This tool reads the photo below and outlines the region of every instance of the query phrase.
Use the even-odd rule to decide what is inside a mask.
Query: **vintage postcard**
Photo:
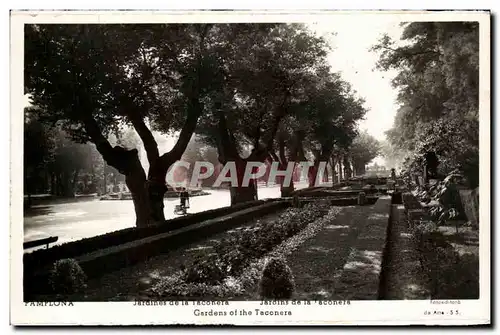
[[[491,323],[490,237],[490,12],[484,11],[12,11],[10,48],[11,80],[11,188],[10,257],[11,325],[487,325]]]

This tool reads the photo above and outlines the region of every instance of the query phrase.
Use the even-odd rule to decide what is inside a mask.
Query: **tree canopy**
[[[167,171],[184,153],[195,131],[205,143],[217,148],[219,162],[236,162],[239,175],[245,162],[274,159],[278,138],[287,138],[285,146],[294,160],[308,150],[314,154],[315,160],[328,159],[335,147],[347,148],[357,133],[356,122],[366,113],[362,102],[339,75],[332,73],[327,61],[328,43],[301,24],[187,24],[25,25],[25,92],[29,94],[39,122],[58,126],[74,141],[80,143],[92,142],[106,163],[122,173],[133,197],[139,224],[149,224],[163,220],[163,196],[167,187],[165,180]],[[168,135],[179,133],[177,141],[169,152],[160,152],[153,131]],[[232,203],[244,201],[256,196],[255,184],[247,191],[239,185],[232,192]],[[146,154],[148,170],[144,171],[137,152],[143,148]],[[121,135],[125,127],[133,130],[127,140]]]
[[[397,69],[398,73],[393,82],[394,87],[399,90],[398,99],[399,106],[393,128],[387,132],[388,140],[399,148],[410,151],[411,155],[407,161],[407,168],[414,170],[421,169],[423,157],[427,152],[435,152],[442,163],[440,167],[443,174],[457,168],[467,174],[472,186],[477,185],[478,158],[479,88],[479,24],[475,22],[414,22],[403,24],[404,30],[400,40],[395,42],[385,35],[373,49],[381,55],[377,66],[382,70]]]
[[[379,155],[381,151],[381,146],[378,140],[371,135],[365,131],[360,133],[353,141],[351,145],[349,150],[352,161],[353,167],[357,175],[361,175],[365,174],[366,169],[366,165]]]

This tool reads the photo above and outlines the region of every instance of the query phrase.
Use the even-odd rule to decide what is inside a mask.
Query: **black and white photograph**
[[[17,34],[11,45],[12,100],[11,161],[11,322],[21,324],[113,324],[318,324],[353,323],[373,325],[384,323],[485,324],[490,323],[490,12],[486,11],[398,12],[382,11],[324,11],[309,13],[202,11],[174,15],[94,12],[11,12],[11,34]],[[108,314],[106,306],[119,306],[127,311]]]

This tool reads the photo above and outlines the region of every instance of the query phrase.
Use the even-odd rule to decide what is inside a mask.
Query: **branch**
[[[151,131],[146,125],[144,121],[141,116],[136,115],[132,115],[134,116],[129,116],[133,126],[137,132],[142,141],[147,154],[148,161],[152,164],[155,160],[159,158],[159,152],[157,143]]]
[[[261,126],[263,119],[264,115],[267,114],[268,108],[267,98],[265,101],[264,106],[259,114],[257,125],[255,129],[254,145],[254,149],[258,148],[260,143],[261,131]]]
[[[417,52],[411,52],[406,49],[400,49],[402,48],[396,49],[385,46],[380,46],[380,48],[392,51],[398,53],[400,53],[399,52],[407,55],[408,56],[415,56],[427,54],[435,54],[440,55],[442,54],[438,51],[433,50],[429,50]]]
[[[191,98],[189,104],[188,112],[188,116],[182,128],[178,139],[172,150],[162,155],[161,159],[165,168],[167,168],[176,161],[180,160],[186,148],[189,143],[194,132],[196,128],[198,120],[202,113],[203,109],[202,105],[197,98]]]
[[[287,163],[287,160],[285,152],[285,142],[283,138],[281,137],[280,137],[278,142],[279,148],[279,154],[280,162],[283,168]]]
[[[235,143],[228,129],[226,120],[225,115],[220,102],[215,103],[219,121],[218,123],[219,133],[218,142],[219,154],[221,157],[221,159],[224,163],[230,159],[234,159],[239,157],[238,151],[237,151]]]
[[[280,160],[278,156],[274,151],[275,150],[269,150],[269,155],[272,159],[274,161],[280,162]]]
[[[288,102],[289,99],[291,94],[289,90],[286,90],[286,92],[283,100],[281,104],[278,108],[278,110],[274,118],[268,140],[265,146],[264,150],[267,150],[273,147],[273,143],[281,121],[286,114],[287,110]]]
[[[134,151],[137,152],[136,148],[130,151],[118,146],[112,147],[108,140],[104,137],[97,123],[90,113],[83,112],[79,114],[82,115],[81,120],[84,124],[85,129],[91,140],[95,144],[97,149],[107,164],[114,167],[122,174],[127,175],[129,171],[128,161],[124,154]]]

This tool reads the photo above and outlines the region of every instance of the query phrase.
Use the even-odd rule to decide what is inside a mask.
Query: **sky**
[[[333,49],[328,58],[333,71],[341,73],[343,79],[350,83],[359,96],[365,99],[365,107],[369,110],[364,120],[360,122],[360,129],[365,130],[381,142],[385,140],[385,131],[392,127],[397,108],[395,101],[397,92],[391,85],[391,81],[396,72],[385,72],[375,69],[378,55],[370,50],[371,46],[377,43],[378,39],[385,33],[394,39],[399,39],[402,30],[399,26],[400,21],[387,16],[367,15],[338,16],[309,25],[310,29],[314,30],[319,34],[327,37]],[[382,158],[378,157],[374,162],[380,165],[384,163]],[[332,32],[337,34],[331,37]]]

